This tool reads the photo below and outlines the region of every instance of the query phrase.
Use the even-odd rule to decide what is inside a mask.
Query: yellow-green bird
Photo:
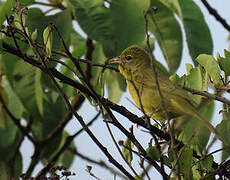
[[[110,63],[115,63],[119,64],[119,70],[121,74],[125,77],[128,87],[130,93],[133,99],[137,106],[141,109],[141,103],[145,113],[150,116],[154,119],[163,122],[167,119],[171,119],[183,115],[188,115],[196,118],[202,122],[208,129],[214,133],[221,139],[222,139],[219,134],[211,124],[207,121],[197,112],[195,108],[195,104],[186,91],[176,85],[172,82],[162,73],[156,69],[157,76],[161,93],[163,97],[163,101],[162,100],[160,95],[159,90],[156,84],[156,78],[154,70],[152,66],[149,54],[142,48],[136,45],[133,45],[124,50],[119,57],[116,57],[110,60]],[[166,107],[166,111],[164,107],[164,106]],[[164,104],[163,107],[162,101]]]

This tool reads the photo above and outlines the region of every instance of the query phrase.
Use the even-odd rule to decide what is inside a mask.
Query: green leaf
[[[230,127],[230,123],[229,119],[224,119],[216,126],[216,130],[224,137],[228,137],[229,135]],[[230,158],[230,150],[228,149],[222,151],[221,160],[222,161],[226,160],[229,156]],[[224,149],[226,147],[223,143],[222,145]]]
[[[203,54],[199,55],[196,59],[196,60],[200,65],[204,67],[205,70],[211,77],[216,85],[220,83],[220,70],[217,62],[213,56],[206,54]]]
[[[36,28],[34,32],[32,32],[31,37],[32,41],[36,41],[37,39],[37,37],[38,33]]]
[[[37,104],[35,96],[36,93],[35,88],[35,82],[36,68],[29,64],[22,61],[17,61],[14,67],[15,67],[13,73],[13,84],[12,88],[19,98],[25,108],[25,109],[31,116],[36,115],[37,115],[38,110],[37,108]]]
[[[53,39],[52,32],[52,27],[49,25],[48,25],[43,32],[43,43],[44,41],[46,55],[49,57],[51,57],[52,53],[52,43]]]
[[[103,0],[93,0],[95,1],[87,0],[69,0],[74,10],[74,15],[79,24],[86,34],[92,39],[97,41],[103,45],[103,48],[107,57],[114,56],[120,54],[122,50],[129,46],[133,44],[140,44],[143,42],[145,33],[144,28],[145,23],[143,13],[149,6],[149,0],[141,0],[143,1],[135,0],[130,1],[128,0],[123,0],[111,1],[109,8],[105,8]]]
[[[192,174],[193,172],[192,176],[193,174],[193,179],[196,180],[200,180],[203,176],[202,177],[203,174],[200,170],[201,165],[200,164],[199,162],[197,163],[196,164],[192,166]]]
[[[196,67],[191,69],[189,74],[186,78],[186,85],[187,87],[192,88],[198,90],[202,90],[203,88],[203,81],[202,76],[201,69],[200,67]],[[191,97],[198,105],[201,101],[202,96],[198,95],[194,95],[190,94]]]
[[[9,101],[8,107],[11,112],[13,112],[14,116],[15,117],[19,119],[21,118],[24,110],[23,104],[21,102],[19,98],[15,93],[10,85],[8,81],[4,81],[3,86],[6,90],[8,95]]]
[[[206,23],[202,13],[200,9],[193,1],[193,0],[159,0],[163,3],[174,12],[178,15],[182,22],[185,30],[185,33],[190,55],[195,63],[196,63],[195,59],[198,55],[203,53],[212,54],[213,50],[213,44],[210,31]]]
[[[166,76],[168,77],[172,74],[168,72],[168,71],[159,61],[155,60],[154,60],[154,64],[158,70],[159,70]]]
[[[2,62],[4,66],[4,73],[6,73],[7,78],[11,86],[13,87],[13,83],[14,79],[13,72],[16,66],[17,60],[18,62],[20,58],[14,55],[7,53],[3,53],[2,56]],[[29,46],[27,44],[20,41],[18,41],[18,44],[22,52],[26,52]],[[13,39],[5,36],[3,40],[8,43],[13,45],[14,47],[14,43]]]
[[[195,59],[198,55],[203,53],[212,54],[213,48],[213,44],[211,36],[210,31],[206,23],[202,13],[199,7],[191,0],[185,0],[187,1],[181,0],[177,0],[177,4],[178,3],[176,7],[178,11],[178,14],[181,19],[184,26],[186,37],[187,42],[189,50],[189,52],[194,62],[195,62]]]
[[[214,159],[212,155],[210,155],[206,157],[200,161],[201,165],[208,171],[209,171],[213,170],[212,166],[213,162],[213,158]]]
[[[16,179],[20,179],[20,175],[22,174],[22,156],[20,152],[15,153],[17,154],[13,154],[15,155],[13,163],[12,160],[6,161],[0,161],[0,167],[1,171],[0,175],[0,179],[8,180],[12,179],[13,176]],[[9,157],[9,154],[8,155]]]
[[[37,116],[35,119],[42,122],[42,138],[44,138],[52,131],[53,131],[64,117],[66,114],[67,109],[66,108],[65,104],[63,101],[62,97],[59,95],[56,100],[56,101],[53,102],[51,99],[52,97],[52,92],[45,95],[48,97],[49,101],[44,101],[44,116],[42,117]]]
[[[179,14],[178,9],[179,11],[179,7],[178,6],[177,8],[178,4],[177,0],[159,0],[159,1],[169,8],[170,9],[172,9],[170,10],[178,14]]]
[[[22,31],[23,31],[23,29],[22,25],[23,25],[26,29],[28,27],[25,27],[26,25],[26,20],[25,16],[26,16],[24,13],[20,15],[18,14],[14,14],[14,24],[16,27],[17,28]],[[21,25],[21,20],[22,22],[22,23]]]
[[[23,158],[21,152],[18,152],[16,155],[14,163],[14,177],[18,179],[19,179],[22,173],[23,167]],[[10,167],[12,167],[12,164],[9,164]]]
[[[194,118],[182,117],[184,118],[180,118],[176,121],[182,121],[182,124],[184,124],[182,128],[182,131],[179,136],[178,139],[182,141],[186,144],[187,144],[197,151],[198,154],[202,154],[203,150],[205,149],[209,139],[210,135],[210,131],[203,125],[201,125],[200,121]],[[209,121],[213,118],[212,117],[214,110],[214,102],[209,102],[206,104],[200,105],[200,106],[198,110],[199,114],[200,114],[208,121]]]
[[[12,15],[12,13],[11,9],[16,5],[16,1],[12,0],[8,0],[4,2],[3,2],[0,7],[0,22],[1,28],[3,23],[6,19],[6,15],[8,15],[8,17],[11,13]]]
[[[91,82],[97,93],[101,95],[103,94],[104,82],[109,83],[111,83],[110,82],[106,80],[106,76],[107,72],[106,73],[102,73],[102,71],[103,69],[98,67],[92,66],[91,67],[91,71],[92,75]],[[97,44],[94,44],[95,50],[94,48],[93,55],[93,62],[95,63],[104,64],[106,60],[105,54],[104,54],[102,45],[99,44],[99,43],[95,43]],[[115,97],[114,99],[116,99]]]
[[[170,81],[171,81],[177,84],[184,85],[185,83],[185,75],[181,77],[180,77],[176,74],[174,74],[169,77]]]
[[[218,52],[217,57],[217,59],[221,69],[222,70],[224,71],[226,76],[229,76],[230,74],[230,58],[229,54],[230,52],[226,50],[224,50],[225,54],[225,57],[221,57]]]
[[[8,15],[8,16],[13,13],[12,10],[13,7],[16,6],[17,2],[14,0],[6,0],[6,1],[1,3],[0,6],[0,29],[3,23],[6,19],[6,15]],[[22,5],[21,7],[27,6],[32,4],[36,1],[34,0],[20,0],[21,5]]]
[[[189,63],[186,63],[186,71],[189,76],[191,70],[193,69],[193,65]]]
[[[151,35],[149,38],[149,42],[151,50],[154,51],[155,49],[155,41],[156,41],[155,37],[151,37]],[[148,46],[146,42],[147,42],[147,37],[145,37],[143,41],[139,46],[146,50],[148,53],[149,51],[149,50]]]
[[[41,81],[41,73],[42,73],[40,69],[37,68],[35,74],[35,96],[38,108],[39,111],[42,116],[43,114],[43,91]]]
[[[44,139],[58,126],[65,116],[67,111],[65,105],[61,96],[58,96],[57,100],[54,103],[52,100],[52,92],[46,94],[48,101],[44,101],[44,115],[42,116],[41,117],[39,113],[35,118],[34,116],[34,122],[32,126],[32,128],[36,134],[40,141]],[[50,159],[54,153],[59,147],[62,139],[62,133],[58,133],[60,134],[54,138],[50,143],[49,141],[49,146],[46,146],[43,150],[41,157],[44,159]]]
[[[111,22],[108,18],[109,14],[109,9],[104,6],[104,1],[102,0],[93,0],[95,1],[87,0],[69,0],[74,11],[74,16],[75,18],[78,22],[81,27],[88,36],[88,37],[101,43],[105,45],[110,46],[109,42],[111,39],[112,26]]]
[[[113,54],[106,53],[106,55],[111,57],[112,56],[119,55],[124,49],[133,44],[142,45],[142,43],[145,38],[145,27],[144,12],[149,8],[150,4],[150,0],[117,0],[115,1],[111,1],[110,6],[110,15],[108,18],[112,20],[112,43],[111,41],[109,42],[113,44],[113,48],[117,51]]]
[[[60,70],[61,73],[66,76],[72,79],[75,79],[74,74],[75,73],[70,70],[76,71],[74,67],[75,67],[72,61],[73,60],[67,59],[66,59],[64,63],[69,66],[67,67],[63,65],[61,65]],[[67,96],[68,97],[72,97],[73,95],[77,95],[76,89],[71,86],[70,86],[66,84],[59,84],[62,86],[62,90],[64,91]],[[54,92],[54,96],[53,103],[55,100],[59,95],[59,93]],[[69,67],[72,69],[67,68]]]
[[[65,150],[59,158],[59,160],[57,162],[58,165],[60,163],[68,169],[68,167],[69,169],[74,160],[75,155],[71,152],[69,150]],[[69,136],[68,132],[64,131],[63,134],[62,140],[59,147],[60,148],[64,145],[66,138]],[[69,147],[73,149],[76,149],[74,142],[75,141],[72,141]]]
[[[193,153],[192,149],[188,148],[190,147],[184,147],[186,148],[182,148],[180,151],[181,155],[180,155],[178,163],[179,163],[179,167],[180,171],[184,173],[186,177],[187,176],[188,177],[190,173],[192,162]]]
[[[154,34],[159,44],[164,56],[169,68],[171,73],[175,72],[179,65],[181,60],[182,50],[182,33],[179,24],[175,18],[173,12],[169,9],[163,4],[157,0],[151,0],[151,7],[155,6],[156,7],[158,8],[157,13],[151,13],[150,16],[150,29]]]
[[[120,99],[122,95],[126,88],[126,84],[125,79],[120,75],[122,74],[112,71],[107,71],[105,75],[106,77],[106,83],[108,91],[109,97],[108,97],[112,102],[117,103]]]
[[[78,47],[84,46],[85,49],[86,39],[82,37],[79,33],[74,30],[76,29],[72,29],[71,34],[71,46],[73,46],[73,49],[80,48]],[[81,57],[81,55],[78,56]],[[84,54],[83,52],[82,55]]]
[[[58,143],[58,147],[57,144],[55,144],[54,143],[55,141],[51,144],[49,146],[55,145],[55,147],[56,148],[50,147],[52,148],[48,147],[45,149],[45,153],[43,153],[42,162],[45,165],[47,162],[52,160],[56,154],[60,152],[61,148],[63,148],[63,144],[64,145],[66,146],[65,142],[69,136],[68,132],[64,131],[62,134],[62,136],[58,136],[62,138],[55,142]],[[74,160],[75,155],[67,149],[66,150],[62,152],[62,153],[59,157],[57,161],[55,162],[54,166],[62,165],[66,168],[69,169]],[[74,142],[73,140],[68,147],[75,149],[76,149]],[[52,149],[51,151],[49,150]],[[47,154],[48,152],[48,156]]]
[[[160,157],[160,154],[158,149],[156,148],[158,147],[152,146],[150,148],[149,146],[146,150],[147,155],[153,159],[154,160],[159,161]]]
[[[72,21],[70,11],[69,9],[62,11],[61,12],[54,15],[45,16],[41,9],[35,8],[30,8],[28,11],[28,15],[26,16],[26,20],[29,30],[29,32],[34,32],[37,28],[37,41],[42,44],[43,44],[43,32],[49,23],[51,23],[55,25],[60,33],[65,42],[68,48],[68,46],[69,46],[72,28]],[[52,29],[52,37],[53,35],[52,48],[54,50],[63,50],[63,45],[56,31]]]
[[[230,58],[230,51],[226,50],[225,48],[224,50],[224,54],[226,58]]]
[[[5,159],[9,158],[10,153],[13,153],[15,149],[14,149],[15,144],[15,140],[18,140],[18,135],[17,137],[18,130],[16,126],[7,114],[6,115],[4,111],[5,121],[5,126],[4,128],[0,128],[0,160],[7,160]],[[0,109],[1,112],[3,110],[1,109]]]
[[[19,97],[25,108],[26,112],[32,116],[36,116],[39,111],[36,100],[35,91],[36,93],[35,86],[35,82],[36,68],[22,61],[16,56],[7,54],[3,54],[3,62],[5,66],[6,75],[16,95]],[[27,19],[26,21],[31,32],[34,32],[37,28],[38,36],[38,41],[42,44],[42,33],[45,28],[49,22],[53,22],[57,27],[61,33],[66,42],[69,42],[72,27],[71,20],[70,11],[66,10],[54,15],[48,16],[44,16],[40,9],[31,8],[33,9],[29,9]],[[60,39],[58,37],[56,32],[53,33],[54,38],[52,47],[58,49],[63,49]],[[25,46],[25,43],[18,42],[22,52],[28,52],[27,50],[28,46]],[[56,88],[52,88],[52,83],[48,79],[46,85],[44,88],[48,88],[53,90]],[[13,44],[12,40],[9,40],[9,38],[5,38],[3,40]],[[43,79],[44,79],[45,75],[42,75],[42,83],[44,83]],[[39,106],[41,108],[41,102]]]
[[[124,144],[125,147],[122,148],[122,153],[126,160],[129,164],[130,166],[133,159],[132,151],[130,149],[134,148],[133,147],[133,143],[127,138]],[[126,148],[127,147],[129,148]]]

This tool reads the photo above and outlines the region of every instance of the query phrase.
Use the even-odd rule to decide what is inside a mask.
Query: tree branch
[[[210,14],[214,16],[217,21],[222,24],[224,28],[230,32],[230,27],[227,23],[225,19],[222,18],[214,8],[212,8],[206,0],[201,0],[201,1],[205,7],[206,7]]]
[[[101,101],[106,104],[112,109],[120,113],[126,117],[131,121],[149,130],[150,132],[155,134],[161,138],[166,139],[164,140],[169,141],[170,137],[168,133],[165,133],[157,128],[153,126],[149,127],[147,127],[143,119],[140,118],[130,112],[125,108],[116,104],[113,103],[107,99],[100,97]],[[81,84],[65,76],[54,68],[49,68],[49,69],[54,77],[60,80],[61,83],[67,84],[74,87],[84,93],[92,97],[94,97],[94,95],[89,89],[85,87]],[[25,54],[24,54],[22,58],[22,55],[18,53],[16,49],[10,45],[4,42],[3,43],[3,49],[4,51],[15,55],[21,58],[26,62],[39,68],[44,72],[46,73],[46,72],[41,65],[41,63],[37,61]],[[182,146],[183,148],[183,143],[177,142],[174,143],[178,144],[177,143],[181,144],[178,146],[179,150]],[[217,100],[222,101],[223,101],[222,97],[219,98],[219,96],[214,98]],[[218,165],[217,163],[213,162],[214,166],[217,167]],[[196,153],[195,152],[194,156],[199,159],[200,157],[196,155]],[[212,98],[212,96],[209,97]]]
[[[230,105],[230,100],[227,99],[221,96],[218,96],[214,94],[212,94],[206,91],[201,91],[194,89],[183,86],[180,86],[181,88],[186,90],[192,93],[193,94],[201,95],[202,96],[206,97],[210,99],[217,100],[226,104]]]
[[[81,133],[83,132],[83,128],[81,129],[73,135],[72,136],[68,136],[65,141],[65,142],[61,148],[60,149],[48,163],[49,164],[45,164],[47,165],[41,169],[36,176],[35,179],[39,179],[44,175],[51,169],[58,159],[63,152],[69,147],[71,143],[74,139],[77,136]],[[94,121],[99,117],[100,113],[98,113],[90,122],[85,125],[88,126],[88,127],[93,124]]]
[[[88,157],[79,152],[76,149],[70,148],[67,149],[75,155],[79,157],[84,160],[97,165],[106,169],[110,171],[110,172],[119,176],[122,178],[127,180],[128,178],[122,174],[118,171],[117,171],[105,163],[104,161],[100,160],[98,161]]]

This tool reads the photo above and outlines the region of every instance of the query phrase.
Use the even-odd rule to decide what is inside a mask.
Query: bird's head
[[[114,63],[119,64],[119,69],[121,72],[124,71],[130,71],[134,70],[142,65],[149,64],[150,66],[150,59],[148,53],[142,48],[136,45],[132,45],[124,50],[119,57],[115,57],[110,60],[110,63]]]

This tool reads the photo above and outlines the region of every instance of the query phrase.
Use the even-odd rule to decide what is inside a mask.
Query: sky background
[[[206,21],[210,29],[213,40],[214,48],[214,52],[213,54],[215,58],[218,52],[223,56],[224,49],[228,49],[229,45],[227,39],[229,34],[228,33],[219,22],[217,22],[213,16],[209,14],[205,7],[203,5],[200,0],[194,0],[198,5],[203,13]],[[102,180],[108,180],[113,179],[113,175],[106,170],[98,166],[82,160],[77,156],[70,170],[76,173],[76,176],[70,178],[73,179],[85,179],[94,180],[95,178],[91,177],[88,172],[85,171],[87,165],[93,166],[92,172],[98,177]],[[105,156],[89,137],[85,132],[84,132],[74,139],[78,151],[96,160],[101,160],[105,161],[108,165],[114,168],[112,164],[109,163]],[[100,116],[94,123],[90,128],[96,136],[108,150],[121,164],[125,164],[121,158],[116,149],[109,134],[104,122]],[[230,24],[230,11],[229,13],[230,1],[228,0],[223,0],[213,1],[209,0],[210,5],[217,10],[220,15]],[[26,170],[30,162],[30,158],[33,153],[33,148],[31,144],[27,139],[23,144],[21,151],[23,155],[23,170]],[[89,121],[96,115],[95,107],[90,106],[86,100],[84,104],[78,113],[82,116],[84,120]],[[132,99],[127,91],[123,96],[118,104],[123,105],[132,112],[138,115],[142,115],[140,111],[133,105],[128,101]],[[188,50],[186,46],[184,46],[182,60],[180,67],[177,72],[180,76],[185,73],[185,63],[191,63],[191,59],[189,55]],[[142,131],[142,128],[134,126],[134,134],[142,141],[140,142],[145,142],[144,147],[147,147],[150,136],[146,133]],[[71,135],[78,131],[81,127],[77,121],[73,119],[67,126],[66,129]],[[155,57],[165,65],[164,59],[159,49],[159,46],[156,46],[154,53]],[[120,140],[125,140],[125,137],[115,128],[111,127],[117,142]],[[128,128],[132,125],[128,120],[122,117],[115,113],[117,118],[124,126]],[[216,112],[213,123],[217,124],[220,119],[220,115],[218,114],[220,107],[216,102]],[[161,176],[157,173],[155,169],[152,169],[150,174],[153,179],[161,179]],[[43,167],[40,163],[35,169],[34,174],[35,174]],[[212,150],[220,148],[220,144],[216,143]],[[220,157],[218,153],[214,155],[215,160],[218,161]],[[134,167],[136,167],[136,169],[140,169],[137,163],[134,163]],[[75,23],[75,26],[80,33],[81,31]],[[134,154],[134,161],[138,159]],[[129,168],[125,165],[124,166],[129,170]],[[183,45],[186,45],[185,41]]]

